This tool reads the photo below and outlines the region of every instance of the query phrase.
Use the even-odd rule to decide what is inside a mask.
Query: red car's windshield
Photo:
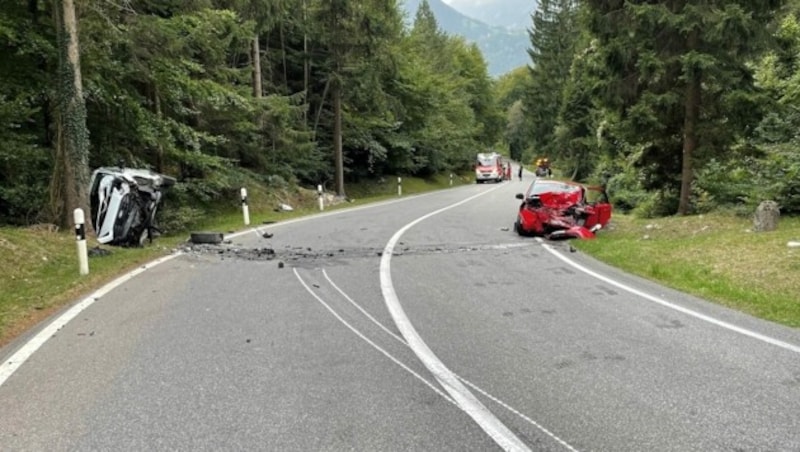
[[[573,185],[555,181],[548,181],[544,182],[540,181],[536,181],[531,186],[529,190],[528,196],[539,195],[543,193],[572,193],[579,192],[582,190],[580,186]]]

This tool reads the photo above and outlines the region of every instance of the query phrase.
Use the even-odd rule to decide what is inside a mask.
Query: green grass
[[[752,220],[721,213],[716,214],[654,219],[638,219],[630,216],[615,214],[610,229],[600,232],[597,240],[574,242],[577,248],[599,259],[624,270],[768,320],[794,327],[800,326],[800,249],[787,247],[787,242],[800,240],[800,218],[780,218],[778,231],[752,233]]]

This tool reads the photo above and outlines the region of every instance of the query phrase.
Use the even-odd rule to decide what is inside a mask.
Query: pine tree
[[[561,152],[554,145],[555,128],[562,105],[564,81],[568,79],[571,65],[575,52],[578,34],[576,19],[576,3],[572,0],[542,0],[533,16],[533,25],[529,33],[531,44],[529,51],[531,62],[531,84],[523,102],[531,133],[529,138],[534,152],[539,156],[546,155],[555,156]]]
[[[588,0],[590,30],[598,39],[608,75],[603,104],[619,113],[621,136],[631,148],[640,149],[639,166],[645,169],[647,188],[679,191],[676,211],[680,214],[691,213],[691,191],[695,167],[712,156],[727,149],[752,126],[758,112],[749,60],[764,43],[766,26],[779,2],[774,0],[726,1],[721,0],[701,2],[674,0],[657,2]]]

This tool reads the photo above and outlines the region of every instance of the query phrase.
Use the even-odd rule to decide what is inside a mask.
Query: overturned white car
[[[90,203],[92,224],[96,232],[98,243],[125,246],[143,246],[147,240],[152,241],[153,233],[158,231],[154,223],[156,212],[164,191],[175,184],[176,179],[150,170],[118,167],[102,167],[95,170],[92,175],[90,189]]]

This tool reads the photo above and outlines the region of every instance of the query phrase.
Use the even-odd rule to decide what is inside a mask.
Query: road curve
[[[67,316],[30,342],[19,341],[0,350],[0,442],[6,450],[514,450],[571,451],[800,450],[800,332],[750,317],[623,273],[569,249],[568,245],[518,237],[510,229],[524,183],[515,180],[496,185],[473,185],[265,226],[230,236],[229,245],[191,248],[76,304]]]

